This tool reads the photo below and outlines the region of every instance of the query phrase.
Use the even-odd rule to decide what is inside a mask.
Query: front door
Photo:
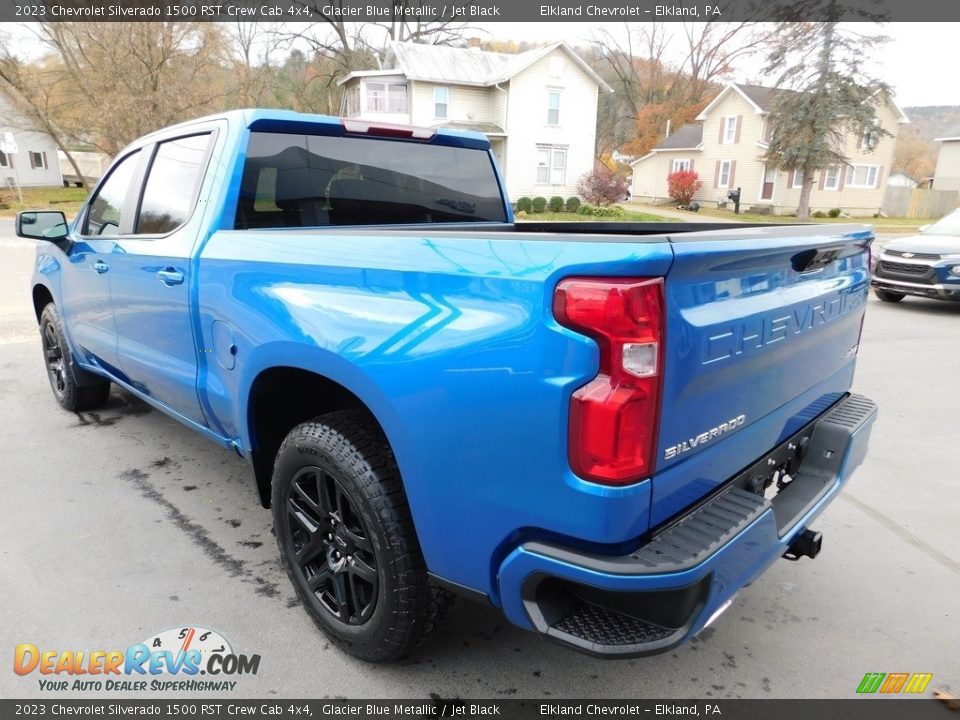
[[[70,342],[81,364],[98,366],[113,376],[122,378],[118,368],[116,325],[111,300],[111,273],[117,238],[125,221],[129,222],[135,203],[130,198],[130,190],[138,170],[141,152],[135,151],[118,161],[97,188],[91,200],[74,228],[67,262],[62,271],[62,294],[72,300],[62,308],[64,323],[70,335]]]
[[[765,170],[760,200],[771,200],[774,192],[777,169],[768,167],[765,166]]]
[[[208,131],[162,141],[144,151],[152,153],[144,184],[139,213],[131,232],[117,240],[118,252],[114,255],[111,270],[111,289],[117,329],[119,361],[129,383],[141,392],[195,423],[206,425],[197,392],[198,352],[190,311],[191,257],[198,232],[199,209],[195,209],[212,134]]]

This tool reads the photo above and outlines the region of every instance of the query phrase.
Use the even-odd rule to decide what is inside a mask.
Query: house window
[[[360,96],[360,89],[358,85],[355,85],[347,90],[346,97],[346,113],[348,117],[355,117],[359,115],[361,111]]]
[[[802,169],[796,169],[793,173],[793,181],[790,188],[797,189],[801,189],[803,186],[804,178],[804,174]]]
[[[879,166],[875,165],[852,165],[847,168],[846,185],[853,188],[876,188],[879,172]]]
[[[691,163],[690,159],[673,159],[671,166],[671,173],[682,171],[689,171]]]
[[[405,113],[407,109],[406,94],[406,85],[402,83],[368,82],[366,86],[366,111],[377,112]]]
[[[437,119],[448,119],[449,94],[449,89],[446,87],[434,87],[434,117]]]
[[[859,146],[863,150],[873,150],[878,144],[880,137],[880,126],[879,119],[875,118],[866,125],[862,133]]]
[[[736,138],[737,116],[728,116],[723,119],[724,124],[723,143],[726,144],[731,144],[735,142]]]
[[[548,100],[547,123],[548,126],[557,127],[560,123],[560,91],[556,90],[550,90],[548,93]]]
[[[840,169],[836,166],[832,166],[823,170],[824,176],[823,189],[828,190],[835,190],[839,188]]]
[[[41,152],[29,151],[30,165],[31,169],[47,169],[47,156],[46,152]]]
[[[10,160],[9,156],[4,152],[0,151],[0,167],[7,168],[11,167]]]
[[[732,160],[722,160],[720,162],[718,178],[718,187],[729,187],[730,183],[730,178],[732,166]]]
[[[546,185],[565,185],[566,158],[567,152],[566,147],[542,146],[537,146],[537,184]]]

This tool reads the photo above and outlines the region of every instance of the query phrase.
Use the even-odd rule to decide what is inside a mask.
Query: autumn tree
[[[925,137],[916,129],[911,127],[902,128],[897,136],[894,156],[891,169],[902,172],[914,179],[920,181],[933,176],[936,165],[937,153],[936,143]]]
[[[589,56],[591,65],[614,89],[614,94],[601,94],[598,111],[598,155],[616,148],[633,155],[644,155],[662,139],[668,122],[674,129],[693,121],[717,89],[717,83],[731,73],[735,63],[761,49],[770,29],[758,23],[697,22],[693,23],[626,23],[620,33],[608,28],[599,31]]]
[[[779,22],[775,44],[768,54],[768,74],[782,91],[774,94],[770,103],[768,120],[770,137],[764,160],[772,166],[802,174],[802,186],[797,212],[798,220],[808,220],[810,211],[810,195],[817,172],[831,166],[844,166],[849,162],[843,150],[849,134],[862,138],[862,147],[869,152],[881,138],[891,134],[876,123],[875,105],[885,98],[889,90],[885,84],[866,75],[863,68],[873,50],[885,42],[887,38],[842,28],[835,19],[822,22]],[[828,0],[824,16],[830,18],[839,17],[840,8],[833,0]]]

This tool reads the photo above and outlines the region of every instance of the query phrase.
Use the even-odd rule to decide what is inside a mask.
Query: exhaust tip
[[[783,556],[786,559],[794,561],[798,560],[802,557],[816,558],[821,551],[822,543],[822,533],[807,529],[798,535],[793,541]]]

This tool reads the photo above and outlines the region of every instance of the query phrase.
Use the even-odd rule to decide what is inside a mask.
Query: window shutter
[[[840,166],[838,169],[838,191],[842,191],[844,189],[846,176],[848,171],[848,166]]]
[[[790,170],[788,175],[787,188],[791,190],[794,186],[795,170]]]
[[[47,159],[47,154],[44,150],[44,152],[42,152],[42,166],[45,170],[48,166]],[[879,179],[879,175],[878,173],[878,177]],[[878,181],[878,185],[879,187],[879,183]]]
[[[726,118],[721,116],[720,121],[720,125],[718,142],[723,145],[724,139],[725,130],[726,122]]]
[[[736,160],[732,160],[730,164],[730,169],[729,176],[728,187],[731,188],[735,187],[735,180]]]
[[[715,173],[713,187],[717,188],[719,187],[720,165],[720,161],[716,161],[715,168]]]
[[[739,144],[740,139],[742,120],[742,115],[738,115],[736,121],[736,125],[734,142]]]
[[[876,176],[876,183],[875,187],[878,188],[882,187],[882,182],[883,166],[879,166]]]
[[[823,190],[825,186],[825,181],[827,173],[828,168],[824,168],[820,170],[819,186],[819,190]]]

